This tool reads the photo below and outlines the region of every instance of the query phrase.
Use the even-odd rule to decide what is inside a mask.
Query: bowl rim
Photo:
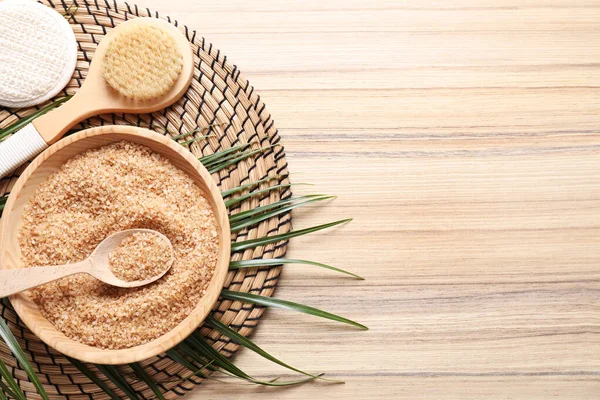
[[[20,193],[30,178],[52,155],[73,144],[92,137],[115,135],[126,136],[115,140],[147,141],[149,139],[158,146],[164,146],[175,152],[174,156],[187,163],[199,176],[208,189],[207,196],[218,224],[219,244],[218,256],[214,272],[205,294],[190,314],[170,331],[151,341],[134,347],[113,350],[94,347],[71,339],[55,328],[40,312],[36,304],[23,293],[12,295],[9,299],[19,317],[32,332],[43,342],[65,355],[86,362],[100,364],[124,364],[142,361],[167,351],[182,341],[198,328],[210,313],[218,299],[226,279],[230,257],[231,240],[228,214],[221,193],[211,175],[195,156],[188,150],[170,138],[144,128],[122,125],[107,125],[83,130],[60,140],[48,148],[33,160],[14,184],[0,219],[0,270],[14,268],[8,257],[9,223],[15,206],[18,202]],[[108,142],[91,147],[103,147]],[[36,188],[45,179],[35,184]],[[69,156],[62,164],[73,157]]]

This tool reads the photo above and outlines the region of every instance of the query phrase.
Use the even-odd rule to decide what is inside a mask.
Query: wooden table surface
[[[139,0],[138,5],[161,11],[194,28],[228,56],[257,89],[279,127],[295,182],[313,182],[316,187],[295,189],[297,193],[334,193],[340,198],[326,206],[295,213],[296,228],[346,217],[356,218],[348,226],[292,241],[289,256],[326,262],[364,275],[367,281],[357,281],[313,268],[288,266],[275,295],[339,313],[369,325],[367,333],[296,313],[269,310],[253,339],[267,350],[293,365],[347,381],[345,385],[318,383],[283,389],[210,382],[186,397],[190,399],[543,399],[591,399],[600,397],[600,1],[588,0],[387,0],[233,0],[209,1]],[[238,365],[257,377],[291,376],[284,370],[247,351],[241,351],[236,358]]]

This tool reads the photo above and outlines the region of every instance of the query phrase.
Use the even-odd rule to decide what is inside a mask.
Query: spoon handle
[[[91,273],[92,269],[92,265],[91,260],[87,259],[77,263],[55,266],[37,267],[2,270],[0,272],[0,298],[9,296],[70,275],[80,273]]]

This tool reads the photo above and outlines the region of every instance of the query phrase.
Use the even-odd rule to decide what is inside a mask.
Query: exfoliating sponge
[[[179,47],[172,35],[158,26],[148,25],[126,27],[112,39],[105,54],[103,76],[107,83],[124,97],[141,101],[145,101],[157,98],[167,93],[179,78],[183,65],[183,57]]]
[[[27,107],[39,104],[55,96],[65,87],[72,77],[77,62],[77,43],[73,32],[69,24],[61,14],[35,1],[19,0],[5,0],[0,2],[0,106],[15,108]]]

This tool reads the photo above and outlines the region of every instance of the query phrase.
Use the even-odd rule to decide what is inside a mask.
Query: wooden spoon
[[[115,233],[102,241],[88,258],[80,262],[65,265],[23,268],[0,271],[0,298],[33,288],[70,275],[81,273],[86,273],[91,275],[103,282],[114,286],[128,288],[143,286],[153,282],[164,276],[171,267],[174,261],[173,247],[168,238],[157,231],[145,229],[130,229]],[[143,232],[155,234],[168,243],[171,254],[171,258],[162,271],[157,275],[145,280],[129,281],[124,281],[115,276],[109,267],[109,257],[126,237],[139,232]]]

